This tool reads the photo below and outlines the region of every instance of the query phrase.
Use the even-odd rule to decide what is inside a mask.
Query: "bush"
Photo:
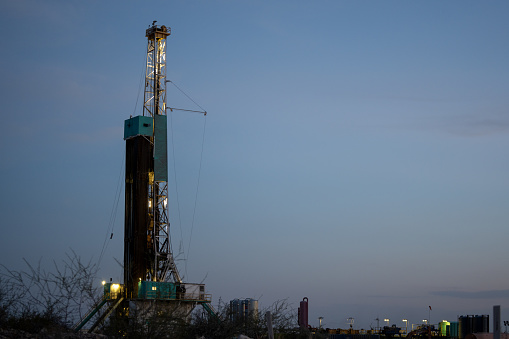
[[[78,255],[73,251],[59,264],[53,261],[53,272],[48,272],[42,268],[40,260],[36,267],[24,259],[28,269],[24,271],[17,271],[11,270],[2,265],[0,272],[0,320],[0,326],[4,327],[19,328],[29,332],[34,333],[48,327],[69,328],[80,319],[89,308],[99,297],[98,288],[94,287],[97,269],[91,262],[83,263]]]

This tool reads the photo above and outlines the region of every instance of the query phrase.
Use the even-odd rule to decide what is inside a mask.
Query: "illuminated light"
[[[164,208],[166,208],[167,204],[167,198],[164,198],[163,203]]]
[[[152,206],[152,202],[150,199],[148,202],[148,207],[151,208]]]
[[[152,286],[152,290],[154,291],[158,289],[157,288],[156,286]]]
[[[111,286],[111,290],[112,292],[116,292],[120,289],[120,285],[118,284],[112,284]]]
[[[102,283],[103,287],[106,283],[106,281],[103,280]]]

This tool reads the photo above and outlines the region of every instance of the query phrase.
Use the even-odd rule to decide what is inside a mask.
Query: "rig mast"
[[[138,281],[169,282],[182,283],[171,250],[169,231],[168,205],[167,134],[166,99],[166,39],[170,34],[170,29],[165,26],[158,26],[154,24],[145,31],[148,40],[147,49],[143,115],[134,117],[125,121],[126,159],[125,214],[124,263],[124,283],[128,299],[137,294]]]
[[[126,145],[124,259],[124,284],[103,281],[104,289],[104,296],[73,328],[78,331],[97,314],[104,305],[108,305],[106,311],[102,313],[88,331],[92,332],[100,325],[116,310],[118,316],[129,318],[131,308],[140,316],[156,316],[162,312],[172,312],[183,319],[187,319],[196,305],[201,304],[210,315],[217,317],[216,313],[211,304],[211,296],[205,293],[205,284],[184,283],[179,274],[172,254],[169,234],[168,201],[166,88],[166,39],[170,34],[170,29],[165,26],[157,26],[154,21],[146,31],[146,36],[148,40],[146,65],[143,114],[124,120],[124,138]]]

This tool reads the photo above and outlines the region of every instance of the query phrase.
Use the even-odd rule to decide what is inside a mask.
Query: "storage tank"
[[[306,297],[300,302],[300,306],[298,309],[298,324],[300,327],[307,328],[308,326],[308,298]]]
[[[468,315],[466,316],[460,316],[458,320],[459,322],[459,338],[462,339],[466,337],[466,335],[476,333],[489,333],[489,315]]]
[[[242,316],[245,320],[246,319],[251,316],[253,317],[257,317],[258,315],[258,301],[254,299],[248,298],[241,301]]]
[[[458,320],[459,326],[459,337],[460,339],[464,339],[467,335],[473,333],[472,331],[473,327],[473,317],[471,316],[460,316]]]
[[[442,336],[448,336],[448,329],[450,326],[450,322],[446,321],[443,321],[439,323],[439,335]]]
[[[481,331],[476,331],[476,333],[482,332],[483,333],[489,333],[489,315],[482,315],[481,318]]]
[[[230,301],[230,320],[232,321],[236,321],[241,312],[240,305],[240,301],[239,299],[235,299]]]
[[[457,322],[451,322],[449,327],[448,336],[458,338],[459,334],[458,329],[459,331],[459,323]]]
[[[258,300],[249,298],[245,299],[235,299],[230,301],[230,318],[232,321],[245,320],[250,316],[254,317],[258,317]]]

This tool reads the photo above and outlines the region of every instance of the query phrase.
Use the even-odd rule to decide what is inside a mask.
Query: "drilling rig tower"
[[[196,305],[201,304],[209,314],[215,315],[209,295],[205,293],[205,284],[184,283],[176,266],[171,248],[170,237],[170,226],[168,214],[167,119],[166,88],[166,40],[171,32],[169,27],[156,25],[156,20],[146,31],[147,42],[144,90],[144,102],[142,114],[125,120],[124,125],[124,139],[126,143],[125,184],[124,253],[124,284],[103,282],[104,288],[104,297],[82,321],[74,326],[78,331],[106,304],[108,308],[89,330],[90,333],[105,320],[113,311],[126,317],[133,313],[154,315],[162,310],[166,312],[170,311],[184,319],[188,317]],[[157,303],[157,311],[153,308]]]

